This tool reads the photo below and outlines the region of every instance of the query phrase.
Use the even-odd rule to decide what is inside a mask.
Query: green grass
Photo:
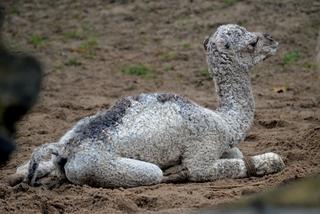
[[[30,43],[36,47],[40,47],[43,46],[44,42],[45,44],[46,38],[40,35],[36,34],[35,34],[31,36],[29,42],[30,40]]]
[[[296,51],[291,51],[284,54],[283,59],[284,66],[285,65],[291,64],[295,62],[300,58],[300,54],[299,51],[295,50]]]
[[[185,26],[191,23],[193,20],[190,15],[182,15],[178,17],[177,16],[175,23],[176,24],[181,27],[184,26]]]
[[[181,47],[186,50],[189,49],[190,49],[191,45],[190,43],[184,42],[186,43],[182,43]]]
[[[89,38],[94,36],[95,34],[95,32],[93,28],[88,25],[85,24],[75,29],[70,30],[65,32],[64,33],[63,35],[65,39],[71,39],[82,40],[89,39]]]
[[[81,52],[82,52],[88,56],[95,56],[96,52],[96,48],[98,47],[98,42],[96,38],[94,37],[89,37],[89,38],[81,43],[79,49],[80,47]]]
[[[121,72],[125,74],[137,76],[145,76],[143,77],[150,76],[152,74],[152,70],[146,66],[142,64],[135,64],[137,65],[132,65],[126,66],[121,69]]]
[[[84,36],[84,32],[82,30],[78,29],[78,30],[69,31],[64,33],[64,37],[68,39],[82,39],[86,36]]]
[[[172,64],[166,63],[163,65],[163,69],[166,71],[174,70],[172,69],[174,68]]]
[[[230,6],[236,3],[238,0],[223,0],[224,4],[228,6]]]
[[[20,14],[19,10],[15,7],[12,7],[11,10],[10,8],[8,13],[11,15],[19,15]]]
[[[9,43],[8,46],[10,50],[15,50],[13,51],[21,50],[22,50],[22,49],[21,45],[17,42],[13,42],[15,43]]]
[[[210,78],[210,75],[207,68],[202,69],[200,71],[200,75],[207,78]]]
[[[68,60],[65,64],[67,66],[80,66],[82,63],[75,58],[72,58]]]
[[[57,64],[53,66],[53,71],[57,72],[61,72],[64,66],[63,64]]]
[[[95,37],[91,37],[81,43],[80,46],[81,49],[85,49],[86,50],[90,49],[95,48],[98,46],[98,42],[96,38]]]
[[[170,52],[163,53],[160,55],[160,59],[164,61],[168,61],[177,59],[178,58],[178,54],[176,52],[172,51]]]
[[[313,70],[317,68],[315,67],[317,67],[315,63],[311,62],[304,62],[303,67],[308,70]]]
[[[83,25],[79,27],[79,28],[67,31],[63,34],[64,39],[71,40],[79,40],[80,42],[79,46],[75,49],[86,58],[91,58],[95,56],[96,55],[96,51],[99,45],[98,39],[95,35],[94,29],[87,25]]]

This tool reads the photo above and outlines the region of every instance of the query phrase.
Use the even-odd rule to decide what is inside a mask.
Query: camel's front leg
[[[32,154],[31,159],[19,167],[17,169],[16,173],[9,178],[9,183],[13,186],[23,181],[24,181],[32,185],[37,185],[37,181],[42,178],[46,176],[55,172],[55,175],[59,176],[60,168],[56,166],[57,160],[57,156],[63,145],[55,143],[44,144],[36,148]]]
[[[160,168],[154,164],[133,159],[116,156],[106,153],[103,151],[98,151],[94,149],[86,149],[75,153],[69,157],[65,167],[65,175],[68,180],[73,183],[83,185],[85,184],[100,187],[131,187],[156,184],[162,181],[162,172]]]
[[[16,173],[10,176],[9,175],[8,181],[10,185],[10,186],[14,186],[24,181],[26,181],[28,175],[28,171],[30,163],[30,161],[27,161],[27,162],[17,168]],[[37,169],[37,179],[39,179],[46,176],[52,172],[55,168],[55,166],[52,159],[47,161],[42,161],[39,165]]]
[[[262,176],[267,174],[279,172],[284,168],[284,164],[280,156],[274,153],[267,153],[260,155],[253,156],[245,160],[243,159],[212,159],[208,158],[209,153],[206,147],[206,150],[200,151],[202,150],[194,151],[193,155],[186,158],[183,162],[184,166],[188,169],[189,180],[194,181],[211,181],[219,179],[228,178],[240,178],[247,177],[253,175],[258,176]]]

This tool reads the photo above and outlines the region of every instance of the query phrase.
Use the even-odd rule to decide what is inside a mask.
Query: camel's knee
[[[118,161],[118,168],[125,174],[127,178],[124,181],[128,187],[147,185],[152,185],[157,184],[161,182],[163,178],[163,173],[161,169],[156,165],[151,163],[133,159],[127,158],[119,158]]]
[[[81,185],[86,184],[90,185],[95,180],[94,173],[94,169],[99,170],[99,169],[92,164],[96,162],[97,161],[93,159],[91,159],[95,157],[86,156],[82,156],[78,154],[68,159],[64,167],[64,170],[66,178],[72,183]]]

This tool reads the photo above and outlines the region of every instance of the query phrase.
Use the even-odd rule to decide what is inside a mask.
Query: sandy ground
[[[320,173],[320,74],[315,65],[317,38],[320,27],[320,2],[309,0],[289,0],[277,1],[273,0],[193,1],[175,1],[103,0],[82,1],[62,0],[52,1],[22,0],[5,2],[8,14],[4,30],[8,45],[14,49],[31,52],[42,60],[45,71],[43,89],[38,103],[18,125],[17,141],[18,149],[8,164],[0,169],[0,213],[124,213],[153,211],[178,212],[188,208],[210,207],[231,202],[254,193],[264,191],[292,179]],[[205,73],[206,65],[202,42],[205,37],[223,23],[238,23],[253,31],[267,31],[279,41],[281,45],[277,55],[255,68],[252,74],[252,81],[256,103],[256,111],[254,125],[249,135],[240,147],[245,154],[252,155],[272,151],[281,154],[286,164],[285,170],[279,173],[258,178],[230,179],[204,183],[163,184],[154,186],[125,189],[106,189],[68,184],[49,190],[43,187],[34,188],[24,185],[9,187],[5,179],[16,170],[17,166],[27,160],[35,147],[44,143],[55,142],[77,121],[81,118],[107,108],[119,97],[143,92],[168,91],[184,95],[204,106],[214,109],[217,105],[212,82]],[[141,63],[152,69],[152,74],[145,77],[123,74],[121,68]]]

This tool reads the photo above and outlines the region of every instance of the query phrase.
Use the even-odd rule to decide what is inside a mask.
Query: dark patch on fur
[[[121,98],[119,101],[108,110],[98,115],[94,118],[92,118],[89,122],[82,125],[76,130],[75,129],[76,135],[76,139],[72,139],[76,141],[88,138],[92,139],[105,139],[105,135],[108,130],[113,129],[119,124],[122,122],[122,118],[126,113],[127,109],[131,107],[131,102],[129,98]]]
[[[166,93],[162,93],[157,95],[157,100],[161,103],[171,102],[175,102],[179,104],[184,103],[189,104],[191,103],[188,99],[181,96],[174,94]]]
[[[135,101],[138,101],[139,102],[141,98],[141,95],[133,95],[135,96],[131,96],[130,98]]]
[[[38,167],[38,163],[34,162],[33,160],[30,164],[31,167],[29,167],[27,178],[28,183],[30,184],[31,181],[34,176],[34,174],[36,170]]]

